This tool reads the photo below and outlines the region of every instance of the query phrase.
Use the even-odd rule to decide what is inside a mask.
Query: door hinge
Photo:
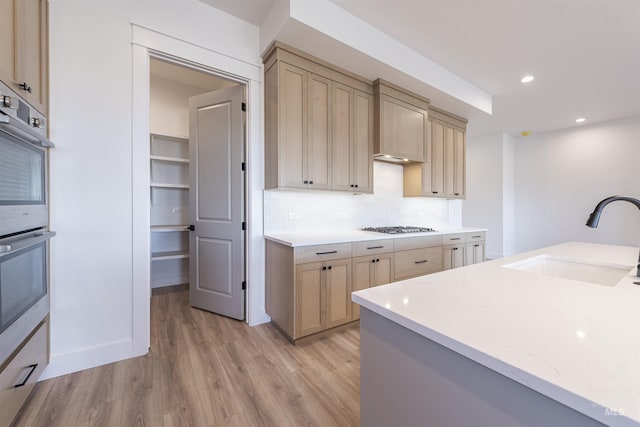
[[[241,105],[242,111],[246,112],[247,105],[244,101]]]
[[[242,290],[246,290],[246,281],[243,281],[242,284]]]
[[[242,230],[245,231],[246,229],[246,222],[243,221],[242,224]]]
[[[246,166],[245,162],[242,162],[241,166],[241,170],[244,171],[246,170]]]

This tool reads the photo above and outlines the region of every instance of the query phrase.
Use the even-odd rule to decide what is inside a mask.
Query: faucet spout
[[[594,210],[590,215],[586,223],[587,227],[596,228],[598,225],[601,213],[605,206],[612,202],[617,201],[625,201],[630,203],[634,205],[640,210],[640,200],[634,198],[622,196],[613,196],[602,200],[596,206]],[[640,278],[640,252],[636,271],[636,276]],[[639,282],[633,282],[636,284],[640,284],[640,280]]]

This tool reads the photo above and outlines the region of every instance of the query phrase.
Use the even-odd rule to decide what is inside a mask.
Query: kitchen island
[[[634,284],[637,248],[570,242],[518,255],[354,292],[351,299],[361,306],[361,418],[362,426],[542,426],[640,426],[640,286]]]

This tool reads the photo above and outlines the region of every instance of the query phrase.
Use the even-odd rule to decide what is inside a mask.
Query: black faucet
[[[614,201],[625,201],[630,203],[634,205],[640,209],[640,200],[633,198],[621,196],[613,196],[605,199],[599,202],[592,213],[590,215],[586,224],[588,226],[595,229],[598,225],[599,219],[603,209],[605,206]],[[640,278],[640,256],[639,254],[636,276]],[[640,282],[633,282],[636,284],[640,284]]]

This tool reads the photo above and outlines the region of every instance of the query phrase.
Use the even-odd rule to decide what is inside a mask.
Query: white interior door
[[[192,306],[237,319],[244,319],[245,308],[244,273],[244,183],[242,165],[244,158],[244,120],[242,108],[243,86],[237,86],[196,96],[189,99],[190,120],[190,224],[194,226],[190,236],[190,302]]]

